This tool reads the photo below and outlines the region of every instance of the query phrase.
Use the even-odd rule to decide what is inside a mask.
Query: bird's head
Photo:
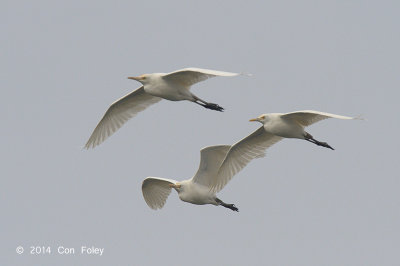
[[[148,83],[151,78],[151,74],[145,74],[135,77],[128,77],[128,79],[130,79],[138,81],[144,85],[144,84]]]
[[[248,120],[252,122],[255,121],[259,122],[263,124],[269,120],[269,118],[268,114],[262,114],[264,115],[260,115],[259,117],[252,119]]]
[[[178,182],[174,184],[169,184],[169,187],[172,188],[174,188],[178,193],[182,188],[182,187],[181,183]]]

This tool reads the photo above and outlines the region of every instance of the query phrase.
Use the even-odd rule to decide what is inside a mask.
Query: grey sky
[[[0,155],[2,161],[0,195],[1,220],[0,265],[399,265],[400,214],[398,136],[399,129],[400,41],[398,12],[400,5],[397,1],[71,1],[3,1],[0,5],[1,52],[0,56],[2,132]],[[147,206],[141,194],[141,181],[149,175],[181,180],[189,178],[197,171],[201,147],[219,144],[233,144],[260,126],[247,120],[263,113],[311,109],[351,116],[362,115],[367,121],[326,120],[307,129],[320,141],[326,141],[337,150],[333,151],[299,140],[284,140],[269,149],[266,157],[252,162],[217,195],[223,200],[238,205],[239,213],[215,206],[197,206],[181,202],[174,191],[161,211],[153,211]],[[252,77],[217,78],[195,85],[192,90],[203,99],[217,103],[227,110],[223,113],[204,109],[192,103],[163,101],[142,112],[100,146],[90,151],[81,149],[110,103],[141,85],[125,77],[153,72],[168,72],[190,66],[227,71],[253,73]],[[104,248],[104,256],[56,255],[57,246],[80,248],[85,245]],[[29,246],[52,246],[52,255],[29,255]],[[23,255],[16,255],[15,248],[20,245],[27,249]]]

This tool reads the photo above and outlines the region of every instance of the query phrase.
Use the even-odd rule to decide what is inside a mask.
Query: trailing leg
[[[217,198],[216,197],[216,202],[220,205],[226,208],[228,208],[234,211],[238,212],[238,208],[233,204],[227,204],[225,203],[221,200]]]
[[[325,142],[321,142],[315,139],[314,139],[312,135],[306,132],[305,139],[306,140],[319,146],[322,146],[328,148],[332,150],[333,150],[335,149],[330,146],[330,145]]]
[[[201,99],[194,95],[193,95],[195,103],[200,105],[208,109],[214,110],[218,111],[223,112],[224,108],[220,106],[217,104],[213,103],[209,103]]]

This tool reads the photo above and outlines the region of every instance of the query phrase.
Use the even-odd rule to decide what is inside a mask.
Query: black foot
[[[218,105],[219,104],[212,103],[208,103],[203,105],[202,106],[208,109],[214,110],[222,112],[224,111],[224,108]]]
[[[334,148],[333,148],[328,144],[325,142],[320,142],[319,141],[315,142],[316,145],[321,146],[328,148],[332,150],[334,150]]]
[[[225,204],[227,205],[223,207],[226,207],[234,211],[239,212],[238,208],[233,204]]]
[[[220,205],[226,208],[228,208],[234,211],[239,212],[237,207],[233,204],[227,204],[225,203],[221,200],[217,198],[216,197],[216,202]]]

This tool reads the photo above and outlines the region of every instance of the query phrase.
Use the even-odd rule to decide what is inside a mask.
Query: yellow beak
[[[255,118],[253,119],[248,120],[251,121],[249,122],[259,121],[259,118]]]
[[[130,79],[138,81],[145,79],[144,78],[140,76],[136,77],[128,77],[128,79]]]

